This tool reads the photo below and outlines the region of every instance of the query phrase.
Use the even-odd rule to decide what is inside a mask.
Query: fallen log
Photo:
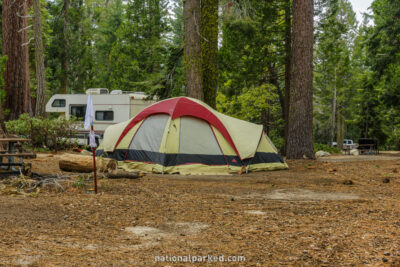
[[[133,179],[143,177],[145,174],[142,172],[129,172],[119,171],[116,173],[108,173],[105,175],[107,178],[114,179],[126,178],[127,179]]]
[[[64,171],[70,172],[74,172],[87,173],[93,172],[93,158],[89,156],[78,155],[72,154],[63,155],[60,159],[59,164],[59,168]],[[115,160],[107,158],[96,158],[97,169],[102,172],[109,172],[117,169],[117,164]]]

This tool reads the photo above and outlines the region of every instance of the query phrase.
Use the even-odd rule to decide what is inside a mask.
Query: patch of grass
[[[72,186],[79,189],[82,189],[86,187],[85,180],[86,180],[84,176],[80,176],[73,182]]]
[[[41,153],[46,152],[48,152],[53,151],[47,148],[41,147],[33,147],[32,149],[36,152],[43,152]]]

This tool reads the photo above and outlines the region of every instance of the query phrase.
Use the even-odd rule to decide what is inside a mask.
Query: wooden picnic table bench
[[[362,138],[358,140],[358,146],[357,148],[360,152],[360,154],[379,154],[378,144],[378,140],[377,139],[369,138]]]
[[[16,166],[23,167],[24,165],[23,158],[36,158],[36,153],[30,152],[17,151],[16,152],[17,148],[16,144],[31,141],[28,139],[17,137],[7,137],[5,138],[0,138],[0,167],[3,169],[10,170],[10,166],[12,172],[18,172],[20,171],[14,167]],[[5,157],[9,160],[7,162],[3,162],[3,157]],[[4,145],[9,148],[4,150]],[[19,160],[15,160],[15,158],[19,158]]]

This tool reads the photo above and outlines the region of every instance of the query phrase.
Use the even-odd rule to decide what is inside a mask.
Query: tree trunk
[[[147,6],[148,12],[147,10],[148,18],[148,26],[149,24],[147,38],[150,44],[152,37],[153,39],[153,26],[154,24],[153,19],[153,15],[154,9],[151,2],[152,2],[151,0],[147,0]],[[154,72],[154,61],[151,61],[148,69],[148,73],[150,74]]]
[[[27,2],[23,0],[4,0],[2,8],[2,30],[3,46],[2,50],[3,54],[8,56],[8,58],[4,75],[4,80],[6,95],[5,107],[4,108],[10,111],[7,119],[17,119],[20,114],[27,113],[32,114],[30,94],[29,83],[28,32],[26,15],[28,14]]]
[[[338,108],[337,111],[337,139],[336,137],[338,148],[343,149],[344,137],[344,131],[343,126],[344,128],[343,121],[343,117],[341,113],[341,108]]]
[[[365,119],[364,132],[364,138],[368,138],[369,127],[368,122],[370,116],[367,114],[369,114],[369,109],[367,104],[365,115],[366,113],[367,115],[364,119]]]
[[[184,69],[185,87],[187,96],[202,100],[203,100],[202,88],[201,67],[201,52],[200,27],[201,11],[200,0],[184,0],[184,9],[183,13],[184,19]]]
[[[299,159],[305,157],[314,159],[313,144],[312,122],[313,118],[313,26],[313,0],[297,0],[293,2],[293,32],[292,55],[292,81],[290,93],[289,116],[287,148],[287,159]]]
[[[337,110],[336,106],[337,104],[337,95],[336,76],[336,69],[335,67],[334,76],[334,87],[332,103],[332,114],[331,118],[330,137],[330,146],[332,146],[334,141],[335,131],[335,124],[336,120],[335,117]]]
[[[36,74],[37,86],[36,95],[35,116],[45,117],[46,92],[46,86],[45,71],[43,49],[42,36],[41,13],[40,4],[40,0],[33,0],[34,12],[34,27],[35,49],[35,62]]]
[[[342,143],[343,143],[345,136],[346,131],[345,124],[345,117],[342,112],[341,117],[341,133]]]
[[[290,94],[290,86],[291,76],[290,78],[291,70],[291,46],[292,48],[291,39],[292,31],[291,24],[291,0],[286,0],[285,15],[285,55],[285,88],[284,111],[284,122],[285,120],[284,129],[284,146],[283,151],[285,156],[286,154],[287,143],[288,135],[288,126],[289,116]]]
[[[203,98],[206,103],[215,109],[216,107],[217,81],[217,68],[218,46],[218,0],[201,0],[201,19],[200,24],[201,46],[201,66],[202,84]]]
[[[67,93],[68,83],[68,74],[69,70],[68,55],[69,45],[68,26],[69,22],[68,19],[68,15],[67,15],[70,5],[70,0],[64,0],[64,4],[62,10],[61,15],[63,19],[63,28],[62,35],[64,46],[63,52],[62,52],[60,56],[62,74],[61,72],[61,79],[60,92],[61,94],[65,94]]]

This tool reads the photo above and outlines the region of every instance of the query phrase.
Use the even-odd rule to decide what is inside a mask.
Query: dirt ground
[[[358,161],[310,160],[288,161],[290,169],[283,171],[263,172],[229,176],[189,176],[149,174],[139,179],[100,179],[99,195],[86,193],[91,184],[80,188],[69,186],[62,192],[43,188],[36,197],[13,194],[0,194],[0,266],[24,265],[29,266],[203,266],[361,266],[400,266],[400,154],[392,153],[375,156],[360,156]],[[44,173],[60,173],[58,166],[59,157],[43,154],[37,159],[32,161],[34,171]],[[226,262],[230,260],[244,260],[237,256],[245,256],[245,262]],[[159,262],[155,260],[180,260],[180,262]],[[214,262],[214,255],[225,262]],[[188,262],[189,258],[198,262]]]

